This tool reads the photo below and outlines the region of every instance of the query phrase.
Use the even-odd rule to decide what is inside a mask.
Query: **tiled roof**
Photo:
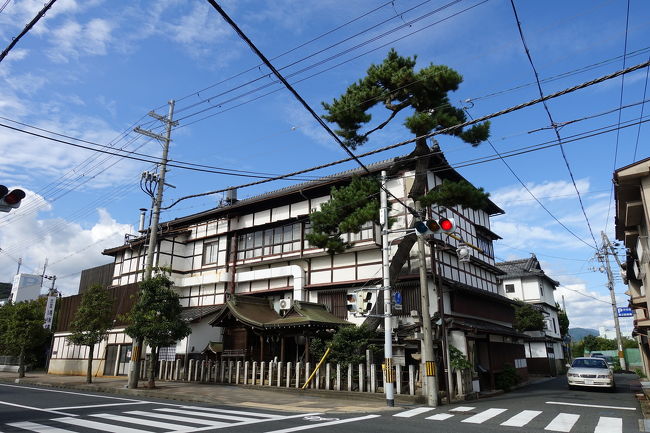
[[[540,264],[534,253],[527,259],[520,259],[495,263],[497,267],[507,274],[502,279],[533,277],[538,277],[545,278],[557,287],[560,283],[547,275],[545,273],[541,268]]]
[[[185,308],[181,313],[181,318],[186,321],[191,322],[198,320],[204,317],[217,312],[221,310],[222,305],[212,305],[208,306],[200,306]]]

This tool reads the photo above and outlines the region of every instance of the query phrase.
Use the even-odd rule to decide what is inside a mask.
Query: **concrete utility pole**
[[[421,311],[422,309],[422,327],[421,360],[425,373],[424,380],[427,398],[427,406],[436,407],[438,403],[438,386],[436,376],[436,370],[433,349],[433,341],[431,317],[429,307],[430,303],[429,299],[428,282],[425,258],[425,242],[423,236],[417,236],[418,248],[418,258],[419,266]],[[417,213],[421,211],[420,203],[416,200],[415,207]]]
[[[601,234],[603,245],[603,252],[601,258],[604,263],[608,278],[608,287],[610,292],[612,309],[613,313],[618,347],[618,354],[620,365],[623,370],[626,370],[626,365],[622,343],[622,341],[615,294],[614,289],[614,278],[611,269],[609,259],[608,249],[611,245],[604,231]]]
[[[150,227],[147,253],[146,257],[144,279],[150,279],[152,275],[154,258],[154,253],[157,245],[159,217],[165,183],[166,170],[172,128],[178,123],[173,121],[173,116],[175,101],[171,100],[169,104],[168,116],[165,118],[152,111],[148,115],[166,124],[166,132],[165,137],[137,127],[133,131],[158,140],[162,143],[163,150],[159,167],[159,178],[157,184],[156,194],[153,203],[152,215]],[[143,341],[139,340],[133,340],[131,357],[129,369],[128,387],[132,389],[137,388],[140,374],[140,363]]]
[[[382,227],[382,257],[383,279],[384,303],[384,349],[385,359],[384,364],[386,380],[384,385],[386,396],[387,406],[394,407],[393,370],[392,331],[392,312],[391,304],[392,300],[390,284],[390,277],[389,252],[390,248],[388,236],[388,224],[389,220],[388,216],[388,203],[386,185],[386,181],[387,175],[386,171],[381,171],[381,177],[382,187],[380,193],[380,203],[381,207],[380,220]]]

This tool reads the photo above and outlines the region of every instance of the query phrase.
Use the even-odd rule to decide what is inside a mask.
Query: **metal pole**
[[[441,340],[444,348],[443,357],[443,362],[444,366],[447,392],[447,403],[451,405],[453,383],[452,370],[450,363],[450,354],[445,316],[444,301],[444,294],[442,287],[440,262],[438,259],[438,248],[435,242],[432,242],[430,247],[431,255],[431,264],[434,284],[441,289],[437,293],[437,302],[439,315],[441,323],[440,327],[441,333]]]
[[[157,244],[160,209],[163,197],[163,192],[165,184],[166,168],[168,160],[168,154],[173,124],[173,116],[175,101],[171,100],[169,103],[169,109],[167,119],[162,119],[166,124],[166,134],[162,142],[163,146],[163,150],[161,158],[156,194],[153,204],[153,210],[150,228],[148,248],[146,257],[144,279],[151,278],[153,267],[154,257],[154,253]],[[128,388],[132,389],[137,388],[140,374],[140,366],[141,352],[143,345],[143,341],[137,339],[133,341],[131,358],[129,368]],[[158,118],[158,115],[152,117]]]
[[[425,244],[423,236],[418,236],[418,256],[420,283],[420,295],[422,315],[422,341],[421,346],[422,364],[424,368],[427,402],[427,406],[436,407],[438,403],[438,387],[436,377],[435,359],[433,353],[433,341],[431,319],[429,307],[429,299],[428,282],[425,258]],[[419,213],[421,209],[420,202],[416,201],[415,208]],[[436,294],[436,288],[434,283],[434,297]]]
[[[382,225],[382,257],[383,279],[384,309],[384,350],[385,358],[384,362],[385,374],[385,380],[384,387],[386,395],[387,406],[394,407],[393,370],[392,331],[391,309],[392,293],[390,286],[389,263],[389,253],[390,248],[388,236],[388,202],[386,190],[386,183],[387,175],[386,171],[382,171],[381,176],[382,188],[380,194],[380,204],[381,208],[380,221]]]
[[[623,371],[627,369],[625,361],[620,328],[616,303],[616,299],[614,289],[614,280],[609,261],[609,256],[607,251],[607,247],[609,244],[609,240],[604,232],[601,233],[603,244],[603,258],[608,278],[608,286],[610,293],[613,316],[614,316],[615,329],[616,333],[618,349],[618,354],[620,365]]]

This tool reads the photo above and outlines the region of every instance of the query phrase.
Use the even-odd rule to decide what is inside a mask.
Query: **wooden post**
[[[375,394],[377,387],[376,367],[375,364],[371,364],[370,367],[370,392]]]
[[[250,361],[245,361],[244,364],[244,368],[243,383],[245,386],[248,382],[249,362]]]
[[[365,377],[364,374],[364,364],[359,364],[358,368],[359,372],[358,385],[359,383],[359,392],[364,392]]]
[[[278,362],[277,380],[276,384],[278,388],[279,386],[280,388],[281,384],[283,369],[283,363],[281,360],[280,362]]]
[[[331,367],[330,363],[326,363],[325,383],[325,388],[326,390],[330,390],[331,386]]]
[[[338,362],[336,365],[336,378],[335,389],[338,391],[342,390],[341,389],[341,370],[340,365]]]
[[[353,377],[353,368],[352,364],[348,364],[347,375],[347,391],[352,391]]]
[[[411,395],[415,395],[415,367],[414,365],[410,365],[408,366],[409,384],[409,394]]]
[[[291,377],[291,370],[292,364],[291,362],[287,362],[286,381],[286,387],[288,388],[290,387]]]
[[[398,394],[398,395],[402,393],[401,384],[402,386],[402,366],[398,364],[399,365],[395,365],[396,375],[396,394]]]

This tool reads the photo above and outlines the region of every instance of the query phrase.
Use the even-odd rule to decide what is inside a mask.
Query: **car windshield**
[[[577,359],[573,361],[572,367],[585,368],[608,368],[606,363],[603,359],[599,358],[591,358],[589,359]]]

